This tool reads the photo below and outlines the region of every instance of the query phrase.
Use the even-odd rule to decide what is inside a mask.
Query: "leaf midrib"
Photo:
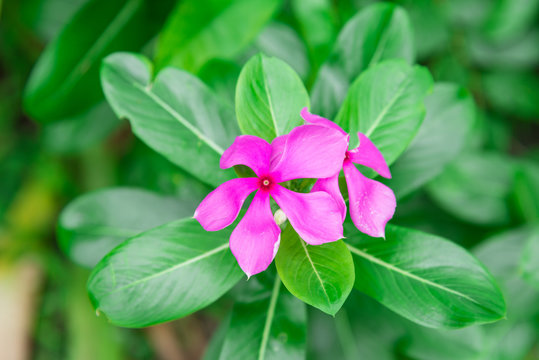
[[[444,291],[461,297],[465,299],[478,305],[482,305],[479,302],[465,294],[447,287],[418,276],[410,272],[397,267],[392,264],[386,262],[374,256],[362,251],[351,245],[347,243],[347,246],[351,252],[385,268],[391,271],[401,274],[401,275],[420,282],[426,285],[437,288]]]
[[[413,66],[407,74],[405,78],[400,85],[395,94],[387,104],[382,110],[366,132],[365,131],[365,136],[370,138],[372,132],[376,129],[383,118],[388,112],[389,110],[395,103],[404,91],[404,90],[408,85],[410,81],[410,73],[414,71]]]
[[[299,242],[301,243],[302,247],[304,250],[307,258],[317,278],[320,283],[327,301],[328,306],[330,306],[331,302],[328,294],[324,285],[324,283],[317,270],[313,262],[309,252],[304,241],[300,238],[298,237]]]
[[[106,294],[109,295],[122,291],[126,289],[147,281],[174,271],[178,269],[191,264],[197,262],[206,258],[214,255],[229,248],[229,243],[227,242],[220,246],[180,263],[173,266],[160,271],[151,275],[147,276],[125,285],[115,289]]]
[[[135,88],[143,93],[154,102],[163,109],[171,116],[175,119],[182,125],[194,134],[198,138],[205,143],[211,148],[219,155],[223,154],[224,150],[212,140],[206,136],[193,125],[183,117],[164,101],[160,97],[155,94],[148,88],[142,85],[137,82],[123,78]]]

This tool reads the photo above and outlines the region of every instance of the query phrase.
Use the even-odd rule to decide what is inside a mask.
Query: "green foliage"
[[[159,68],[170,65],[191,71],[197,71],[207,61],[215,57],[230,59],[235,57],[248,45],[281,5],[281,0],[189,0],[179,2],[168,19],[162,32],[157,49],[156,60]]]
[[[143,327],[175,319],[192,313],[214,302],[238,282],[243,275],[228,247],[230,232],[225,230],[214,233],[205,232],[195,220],[190,218],[175,221],[140,234],[129,239],[113,250],[98,263],[90,276],[87,286],[92,303],[99,314],[103,314],[114,324],[125,327]]]
[[[305,302],[333,316],[339,311],[352,289],[354,282],[354,267],[351,254],[342,240],[318,246],[312,246],[305,243],[291,227],[288,225],[281,238],[281,244],[275,260],[278,272],[286,288],[294,295]]]
[[[417,133],[425,115],[424,100],[427,93],[431,91],[432,79],[427,69],[419,66],[411,67],[401,60],[392,60],[377,65],[364,72],[351,86],[335,121],[346,131],[352,134],[362,132],[373,142],[382,153],[388,165],[392,164],[396,159],[406,148]],[[357,135],[351,135],[351,146],[357,145],[358,140]]]
[[[219,170],[219,159],[225,148],[229,146],[238,132],[232,109],[215,95],[210,89],[194,76],[186,72],[172,68],[163,69],[151,83],[151,64],[143,57],[133,54],[119,53],[110,56],[104,61],[101,74],[105,95],[118,117],[128,119],[132,125],[134,133],[148,145],[171,161],[209,185],[216,186],[231,177],[232,171],[224,172]]]
[[[276,58],[270,58],[260,54],[253,57],[244,67],[239,77],[236,93],[236,112],[239,126],[244,134],[256,135],[270,142],[277,136],[287,134],[295,127],[304,123],[299,114],[302,108],[309,105],[308,95],[299,77],[286,63]]]
[[[387,226],[386,241],[369,237],[358,232],[352,224],[348,224],[347,242],[354,259],[356,274],[355,287],[401,315],[424,326],[433,327],[458,328],[477,323],[493,322],[505,317],[505,304],[502,294],[491,275],[472,255],[462,248],[451,242],[441,238],[416,231],[394,226]]]

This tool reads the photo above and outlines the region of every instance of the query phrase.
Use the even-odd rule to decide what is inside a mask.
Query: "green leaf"
[[[231,231],[205,232],[195,219],[189,218],[180,220],[155,228],[131,238],[116,248],[100,261],[92,273],[87,286],[91,300],[98,313],[103,313],[115,325],[126,327],[144,327],[186,316],[212,303],[225,293],[241,279],[243,274],[229,249],[228,242]]]
[[[515,180],[512,191],[512,196],[515,207],[515,211],[522,220],[531,223],[537,222],[539,218],[539,187],[536,185],[539,184],[539,163],[532,161],[521,161],[518,166],[515,176]]]
[[[425,98],[426,116],[417,134],[407,149],[391,167],[392,179],[383,181],[394,190],[396,196],[400,198],[410,193],[441,173],[446,165],[455,158],[464,146],[475,119],[475,106],[471,94],[463,88],[453,84],[445,83],[440,83],[435,85],[433,93]]]
[[[484,225],[501,225],[509,223],[511,219],[508,201],[514,178],[515,168],[511,158],[497,153],[467,153],[459,157],[445,169],[443,173],[427,185],[427,191],[433,200],[446,211],[464,221]]]
[[[492,39],[499,42],[509,42],[519,35],[524,33],[531,28],[536,20],[536,15],[539,10],[539,0],[497,0],[494,4],[484,25],[484,32]]]
[[[483,76],[483,89],[486,98],[495,109],[513,116],[515,115],[535,122],[539,116],[539,79],[531,72],[499,71],[497,72],[488,73]],[[511,97],[506,95],[511,93]]]
[[[355,274],[351,254],[342,240],[317,246],[312,246],[305,243],[294,230],[291,226],[287,226],[281,237],[281,243],[275,261],[278,272],[286,288],[295,296],[301,300],[331,315],[335,315],[343,305],[353,287]]]
[[[126,118],[130,121],[134,133],[150,147],[202,181],[215,187],[234,176],[232,170],[224,171],[219,169],[219,160],[222,153],[233,141],[238,132],[232,109],[198,79],[189,73],[177,69],[169,68],[162,70],[151,83],[151,66],[145,57],[126,53],[117,53],[107,57],[104,61],[101,73],[103,88],[108,101],[119,118]]]
[[[370,67],[384,60],[397,58],[403,59],[411,65],[414,60],[414,48],[412,31],[408,16],[402,8],[393,4],[385,3],[372,4],[350,19],[340,33],[336,43],[327,61],[321,68],[317,79],[313,87],[312,94],[313,112],[331,119],[336,115],[340,105],[344,98],[349,86],[360,73]]]
[[[255,135],[269,141],[278,136],[288,133],[295,127],[303,123],[300,113],[301,109],[309,105],[309,97],[301,80],[291,67],[279,59],[259,54],[250,59],[241,71],[236,91],[236,113],[239,125],[244,134]]]
[[[402,316],[421,325],[436,328],[459,328],[473,324],[493,322],[505,317],[505,304],[502,294],[493,278],[475,257],[459,246],[442,238],[417,231],[390,225],[386,228],[386,240],[372,238],[358,232],[352,224],[347,222],[345,228],[348,246],[353,255],[356,273],[355,287]]]
[[[282,0],[186,0],[180,2],[170,16],[161,34],[157,49],[156,62],[160,68],[167,65],[171,65],[191,71],[197,71],[207,61],[214,58],[232,59],[253,41],[259,32],[281,5]]]
[[[282,289],[280,280],[277,276],[272,290],[264,293],[257,299],[251,302],[245,303],[240,302],[236,303],[232,312],[230,324],[226,335],[221,354],[220,359],[256,359],[260,360],[279,359],[304,359],[306,352],[306,327],[307,317],[305,305]]]
[[[524,279],[533,286],[539,289],[539,225],[535,225],[537,226],[533,227],[530,235],[525,245],[522,253],[522,257],[520,261],[520,270]]]
[[[333,11],[331,1],[327,0],[292,0],[291,3],[293,13],[298,23],[302,34],[307,44],[313,64],[317,67],[325,60],[331,50],[330,47],[336,36],[336,15]]]
[[[207,62],[200,70],[197,76],[208,85],[215,93],[223,99],[226,99],[231,106],[233,106],[237,81],[241,70],[240,66],[234,62],[225,60],[215,59]]]
[[[106,101],[101,101],[96,105],[71,118],[63,119],[44,126],[42,136],[44,149],[54,153],[69,154],[77,153],[87,149],[103,140],[113,132],[121,123],[112,111]]]
[[[357,131],[362,132],[375,144],[382,153],[388,165],[393,163],[411,142],[419,129],[425,115],[424,98],[431,89],[432,85],[432,79],[427,69],[419,66],[410,66],[401,60],[390,60],[375,66],[364,72],[352,85],[337,116],[336,121],[344,130],[352,134],[351,141],[352,148],[358,142]]]
[[[99,81],[99,68],[102,58],[115,51],[127,51],[138,50],[150,40],[157,32],[170,7],[171,1],[165,1],[159,7],[151,6],[148,0],[91,0],[80,9],[47,47],[39,59],[32,72],[24,93],[24,107],[31,117],[40,122],[46,123],[74,116],[98,103],[103,97]]]
[[[183,201],[177,198],[161,196],[155,193],[135,188],[120,187],[101,190],[85,194],[71,202],[61,213],[58,223],[58,240],[60,248],[66,253],[71,260],[82,266],[90,268],[94,266],[112,249],[125,240],[142,232],[171,221],[192,215],[197,205],[195,201]]]

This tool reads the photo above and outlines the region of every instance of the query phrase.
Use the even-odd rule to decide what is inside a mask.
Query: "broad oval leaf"
[[[209,60],[215,58],[232,59],[251,43],[281,5],[282,0],[181,0],[170,16],[161,34],[157,49],[156,61],[159,67],[171,65],[195,72]]]
[[[233,170],[224,171],[219,169],[219,160],[222,153],[233,141],[238,132],[232,109],[197,78],[186,72],[177,69],[169,68],[162,70],[151,83],[151,66],[145,58],[139,55],[124,53],[115,53],[104,60],[101,75],[105,95],[117,116],[129,119],[134,133],[149,146],[169,160],[209,185],[216,186],[232,177]]]
[[[214,302],[240,280],[243,274],[229,249],[228,241],[231,231],[205,232],[195,219],[188,218],[166,224],[143,233],[131,238],[116,248],[100,261],[90,276],[87,286],[91,301],[98,313],[103,313],[115,325],[126,327],[144,327],[171,320],[190,314]]]
[[[378,3],[367,7],[351,19],[347,23],[340,33],[336,43],[326,63],[322,66],[312,90],[313,111],[328,118],[333,118],[337,113],[350,85],[361,72],[383,60],[400,58],[412,65],[414,59],[414,47],[412,30],[408,16],[402,8],[396,5],[387,3]]]
[[[398,159],[391,168],[392,179],[384,181],[395,193],[398,198],[405,196],[441,173],[446,165],[457,156],[462,149],[467,139],[475,118],[475,106],[471,94],[463,88],[453,84],[445,83],[439,83],[434,86],[433,93],[425,98],[426,116],[417,134],[407,149]]]
[[[251,58],[241,71],[236,90],[236,113],[239,125],[244,134],[256,135],[270,142],[275,137],[286,134],[295,127],[303,123],[300,113],[301,109],[309,105],[309,97],[301,80],[291,67],[281,60],[274,57],[268,57],[262,54],[258,54]]]
[[[505,302],[496,282],[480,262],[463,248],[442,238],[417,231],[395,226],[388,225],[386,229],[386,240],[372,238],[358,232],[352,224],[347,222],[345,226],[348,246],[353,256],[356,272],[355,287],[370,296],[397,313],[421,325],[436,328],[459,328],[475,324],[497,321],[505,316]]]
[[[304,359],[306,355],[306,329],[307,317],[306,306],[283,289],[279,278],[277,277],[272,290],[263,294],[257,299],[250,302],[239,302],[235,304],[231,316],[229,328],[226,333],[220,356],[221,360],[234,359],[256,359],[260,360],[297,359]]]
[[[515,165],[511,158],[498,153],[490,152],[482,153],[468,153],[458,157],[437,177],[427,185],[427,192],[437,204],[446,211],[466,222],[487,225],[501,225],[510,223],[511,219],[509,197],[515,177]]]
[[[392,164],[406,148],[417,133],[425,115],[424,98],[431,89],[432,85],[432,79],[427,69],[419,66],[411,66],[400,60],[389,60],[371,68],[365,72],[352,84],[336,119],[337,123],[346,131],[352,134],[362,132],[379,148],[388,164]],[[358,141],[356,134],[350,138],[352,143]]]
[[[77,198],[64,208],[59,218],[57,235],[60,248],[66,253],[71,260],[80,265],[91,268],[111,250],[125,240],[142,232],[171,221],[192,215],[197,205],[194,200],[181,200],[177,198],[162,196],[152,192],[135,188],[121,187],[95,191]]]
[[[35,66],[25,89],[24,104],[26,111],[38,122],[49,122],[75,116],[99,102],[103,97],[99,81],[99,66],[103,57],[115,51],[130,51],[140,49],[155,35],[172,5],[172,1],[167,0],[156,7],[148,0],[91,0],[80,9],[47,47]]]
[[[531,233],[529,237],[523,250],[522,257],[520,263],[520,268],[523,278],[539,290],[539,225],[537,225],[531,229]]]
[[[278,272],[286,288],[295,296],[307,303],[331,315],[335,315],[343,305],[353,287],[355,272],[351,254],[342,240],[317,246],[312,246],[305,243],[290,225],[281,235],[281,241],[275,261]]]

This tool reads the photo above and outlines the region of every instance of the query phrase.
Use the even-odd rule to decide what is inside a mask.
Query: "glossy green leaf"
[[[340,33],[336,43],[327,61],[321,68],[317,79],[313,87],[312,94],[313,112],[332,119],[336,115],[350,85],[361,72],[383,60],[396,58],[403,59],[410,64],[414,61],[414,48],[412,32],[409,19],[405,11],[396,5],[387,3],[372,4],[350,19]]]
[[[118,53],[107,57],[104,61],[101,73],[103,88],[107,99],[118,117],[127,118],[130,122],[134,133],[149,146],[172,162],[207,184],[216,186],[233,176],[232,170],[224,171],[219,168],[219,160],[222,153],[233,141],[238,132],[232,109],[197,78],[186,72],[172,68],[163,69],[151,83],[151,66],[147,60],[141,56],[125,53]]]
[[[411,142],[419,129],[425,115],[424,98],[431,89],[432,85],[432,79],[427,69],[419,66],[410,66],[401,60],[390,60],[372,67],[361,75],[351,86],[337,117],[336,122],[346,131],[352,134],[362,132],[375,144],[382,153],[387,163],[392,164]],[[358,144],[357,134],[350,137],[351,145]]]
[[[335,315],[343,305],[353,287],[354,281],[354,266],[350,252],[342,240],[317,246],[308,245],[302,240],[292,227],[288,226],[281,236],[281,241],[275,261],[279,275],[287,289],[295,296],[307,303],[331,315]]]
[[[260,52],[271,57],[276,57],[282,60],[286,63],[291,66],[301,79],[306,79],[309,72],[309,63],[307,55],[307,49],[301,39],[293,28],[283,23],[273,22],[267,25],[254,42],[254,47]]]
[[[306,327],[307,317],[305,304],[288,294],[277,277],[273,289],[267,291],[251,302],[240,302],[236,303],[232,312],[230,324],[225,338],[220,356],[222,360],[235,358],[240,359],[276,360],[281,359],[304,359],[306,351]]]
[[[143,327],[171,320],[188,315],[212,303],[225,293],[244,276],[229,249],[228,242],[231,230],[224,230],[217,232],[205,232],[195,219],[189,218],[180,220],[155,228],[131,238],[116,248],[100,261],[90,276],[87,286],[91,300],[98,313],[104,314],[115,325],[126,327]]]
[[[491,153],[470,153],[461,155],[445,169],[443,173],[428,184],[427,189],[430,196],[441,207],[448,212],[466,222],[487,225],[501,225],[509,223],[511,219],[509,204],[509,197],[514,179],[515,168],[511,158],[493,152]]]
[[[127,51],[138,50],[156,34],[171,5],[171,1],[163,1],[159,7],[152,6],[150,0],[91,0],[80,9],[47,47],[35,66],[25,89],[24,104],[26,111],[38,122],[51,122],[74,116],[98,103],[103,97],[99,81],[99,68],[102,58],[115,51]]]
[[[493,278],[475,257],[459,246],[442,238],[417,231],[395,226],[388,225],[386,229],[386,240],[369,237],[357,231],[353,224],[346,222],[345,227],[346,241],[354,259],[356,273],[355,287],[402,316],[424,326],[436,328],[459,328],[473,324],[493,322],[505,317],[505,304],[502,294]]]
[[[186,0],[180,1],[170,16],[161,34],[157,49],[156,61],[159,67],[171,65],[191,71],[197,71],[207,61],[214,58],[232,59],[251,43],[281,5],[281,0]]]
[[[147,230],[174,220],[192,215],[197,205],[195,201],[191,200],[183,201],[178,198],[165,197],[152,192],[134,188],[120,187],[101,190],[85,194],[71,202],[61,213],[58,223],[58,240],[60,247],[68,256],[71,260],[80,265],[91,268],[112,249],[125,240]]]
[[[279,59],[259,54],[249,60],[241,71],[236,92],[236,113],[239,125],[243,133],[257,136],[269,141],[278,136],[286,134],[295,127],[303,123],[300,113],[301,109],[309,105],[309,97],[301,80],[291,67]]]
[[[426,116],[417,134],[407,149],[391,167],[392,179],[383,182],[392,188],[398,198],[405,196],[441,173],[444,167],[457,156],[465,144],[475,120],[475,107],[473,99],[470,93],[461,87],[447,83],[440,83],[435,85],[433,93],[425,98]]]
[[[43,146],[49,151],[54,153],[71,154],[80,152],[100,142],[113,132],[121,123],[112,111],[110,107],[104,100],[78,115],[71,118],[63,119],[50,124],[45,125],[43,129]]]

